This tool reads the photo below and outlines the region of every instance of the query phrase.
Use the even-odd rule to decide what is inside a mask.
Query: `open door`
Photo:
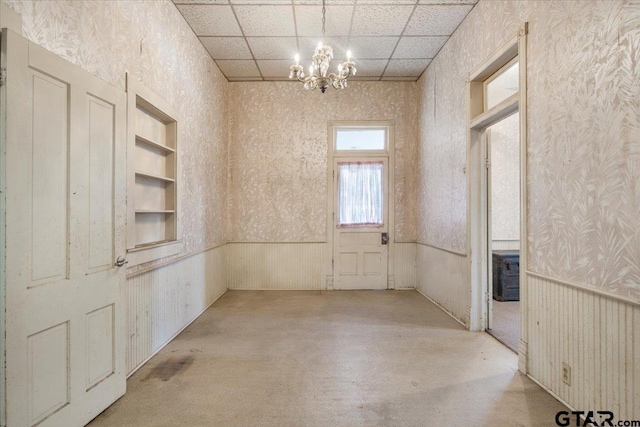
[[[2,88],[3,118],[2,137],[6,152],[2,167],[6,225],[5,276],[6,378],[3,393],[6,404],[6,424],[12,426],[83,426],[125,392],[125,309],[123,294],[125,279],[124,258],[116,260],[125,253],[125,166],[126,106],[124,93],[44,49],[5,29],[2,33],[2,68],[6,70],[6,81]]]

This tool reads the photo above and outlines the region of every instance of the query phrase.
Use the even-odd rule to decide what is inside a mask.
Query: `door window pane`
[[[486,96],[487,110],[495,106],[518,92],[519,88],[519,63],[516,62],[486,84]]]
[[[383,226],[383,162],[347,162],[338,164],[338,226],[345,227],[370,226]]]
[[[336,131],[336,150],[386,150],[386,128],[376,128],[343,128]]]

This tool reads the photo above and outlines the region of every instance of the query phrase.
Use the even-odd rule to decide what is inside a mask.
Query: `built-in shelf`
[[[175,210],[138,210],[138,209],[134,212],[137,214],[171,214],[175,213]]]
[[[136,141],[149,146],[165,152],[166,153],[175,153],[174,149],[167,146],[150,140],[146,138],[139,135],[135,135]]]
[[[148,178],[153,179],[159,180],[167,182],[175,182],[175,179],[164,176],[156,175],[145,172],[140,171],[136,171],[135,174],[136,176],[140,176]]]
[[[127,248],[132,251],[129,265],[136,265],[174,255],[181,252],[179,220],[180,211],[179,206],[178,187],[180,183],[178,167],[179,149],[177,123],[177,112],[162,99],[127,76],[128,127],[127,132],[128,145],[127,151],[128,184],[127,203],[128,207]]]

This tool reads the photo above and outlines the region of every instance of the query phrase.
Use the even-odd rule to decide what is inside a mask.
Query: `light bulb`
[[[313,75],[314,69],[313,65],[310,65],[309,70],[310,75]]]
[[[341,63],[340,65],[339,63],[338,68],[339,73],[342,73],[343,68]]]
[[[323,46],[323,42],[321,40],[318,45],[318,49],[319,49],[321,50]]]
[[[299,61],[300,57],[298,53],[296,53],[294,59],[295,57],[296,65],[299,65]]]
[[[350,60],[352,55],[350,50],[349,49],[346,53],[348,61],[349,60]]]

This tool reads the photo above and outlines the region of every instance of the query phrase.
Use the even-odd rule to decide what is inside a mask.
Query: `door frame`
[[[394,258],[395,223],[394,218],[395,207],[394,164],[394,143],[395,125],[394,121],[328,121],[327,134],[327,243],[326,247],[324,272],[325,281],[325,289],[334,290],[334,264],[333,260],[334,252],[334,231],[335,201],[334,172],[335,158],[363,158],[386,157],[388,161],[388,232],[387,289],[395,289]],[[385,150],[355,150],[351,151],[343,150],[339,151],[335,149],[335,136],[337,129],[346,127],[359,128],[374,127],[378,128],[385,127],[387,132],[387,146]]]
[[[488,217],[487,203],[488,199],[486,180],[487,169],[485,164],[486,144],[482,142],[484,129],[516,112],[519,114],[520,174],[520,265],[525,267],[520,269],[520,337],[518,349],[519,370],[527,374],[528,317],[526,264],[528,256],[527,239],[527,131],[527,51],[528,23],[525,22],[515,35],[497,49],[466,78],[468,119],[467,133],[467,244],[470,269],[471,302],[470,309],[470,331],[484,331],[487,325],[490,269]],[[516,56],[519,58],[519,92],[485,112],[483,88],[486,80]]]

